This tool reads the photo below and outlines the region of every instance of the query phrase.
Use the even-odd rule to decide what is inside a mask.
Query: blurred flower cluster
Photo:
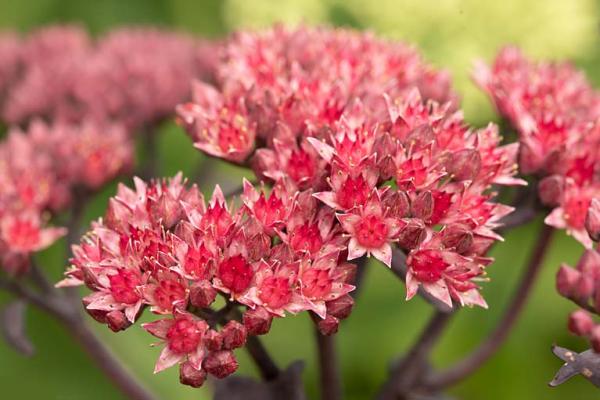
[[[54,26],[42,29],[22,38],[8,33],[0,37],[0,108],[3,121],[9,126],[14,126],[0,145],[0,177],[2,184],[0,195],[0,244],[3,268],[15,274],[27,270],[29,253],[45,248],[65,233],[64,229],[43,227],[51,215],[67,209],[76,194],[97,189],[118,175],[132,169],[134,152],[132,133],[150,128],[172,113],[175,105],[188,97],[190,79],[211,77],[207,45],[182,35],[151,29],[124,29],[111,32],[94,41],[80,28],[69,26]]]
[[[510,212],[511,208],[491,201],[491,184],[509,185],[525,183],[515,178],[518,144],[501,146],[497,128],[492,125],[480,130],[472,130],[465,124],[447,75],[428,66],[412,48],[351,31],[307,28],[293,30],[278,27],[259,33],[238,33],[223,47],[223,62],[216,66],[216,86],[195,83],[192,102],[178,107],[179,118],[198,148],[207,153],[239,164],[250,165],[261,180],[279,185],[293,186],[299,196],[311,196],[319,200],[319,212],[335,214],[335,224],[345,234],[348,260],[371,254],[390,267],[392,260],[392,245],[397,245],[408,254],[407,297],[412,297],[420,285],[430,294],[451,306],[453,300],[461,304],[487,306],[478,291],[477,281],[482,279],[491,260],[484,255],[492,243],[500,238],[494,231],[499,219]],[[310,219],[303,222],[307,234],[312,229]],[[322,236],[314,247],[322,244]],[[306,246],[314,242],[304,239]]]
[[[538,186],[541,202],[554,209],[545,222],[559,229],[565,229],[589,249],[593,244],[585,228],[586,213],[593,198],[600,196],[600,127],[597,122],[600,115],[600,94],[593,89],[582,73],[565,63],[534,63],[526,59],[518,49],[509,47],[501,51],[490,69],[481,63],[475,73],[475,79],[491,96],[501,115],[505,117],[517,131],[521,145],[519,164],[522,172],[535,174],[543,178]]]
[[[474,78],[493,100],[502,116],[506,118],[517,131],[521,145],[519,165],[523,172],[537,175],[541,179],[538,186],[538,196],[543,204],[553,209],[546,219],[546,224],[561,229],[565,229],[588,249],[575,269],[563,264],[557,275],[557,288],[560,294],[584,308],[573,313],[569,321],[570,330],[579,335],[591,337],[594,349],[600,352],[600,327],[596,329],[588,311],[598,314],[600,310],[600,254],[593,247],[600,237],[600,93],[593,89],[583,74],[567,63],[536,63],[526,59],[518,49],[509,46],[500,52],[491,68],[479,63]]]
[[[2,187],[0,194],[0,246],[2,250],[2,265],[5,270],[15,274],[27,270],[29,254],[47,247],[67,231],[61,228],[42,228],[51,213],[61,211],[72,205],[73,197],[84,190],[94,190],[119,174],[131,169],[133,152],[132,143],[121,125],[93,124],[73,125],[58,123],[50,126],[39,120],[31,122],[27,133],[15,127],[0,145],[0,180]]]

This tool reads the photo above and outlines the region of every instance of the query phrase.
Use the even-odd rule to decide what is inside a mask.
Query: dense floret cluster
[[[514,178],[518,145],[501,146],[497,129],[493,124],[481,130],[469,129],[463,120],[446,75],[427,66],[413,49],[350,31],[303,28],[295,30],[277,28],[261,33],[239,33],[224,46],[222,62],[216,66],[217,86],[201,83],[194,85],[193,102],[178,107],[180,120],[200,150],[235,163],[251,165],[259,178],[268,183],[293,187],[298,194],[318,198],[322,212],[333,213],[345,238],[349,261],[370,254],[389,266],[392,261],[392,246],[397,245],[408,254],[407,297],[412,297],[420,286],[443,302],[485,306],[476,282],[482,278],[490,261],[484,254],[492,243],[500,238],[493,230],[511,208],[492,202],[491,186],[525,183]]]
[[[340,320],[348,315],[353,303],[349,295],[356,266],[345,261],[343,233],[335,224],[333,211],[318,207],[317,200],[307,193],[300,194],[281,184],[275,186],[269,195],[255,189],[246,181],[242,205],[237,209],[229,207],[218,186],[207,205],[197,187],[185,185],[180,174],[172,179],[147,184],[136,178],[134,191],[121,184],[116,196],[110,200],[105,218],[97,221],[79,246],[74,247],[73,264],[61,286],[85,284],[94,292],[83,299],[89,314],[116,331],[124,329],[135,322],[145,307],[165,318],[143,325],[147,331],[163,340],[165,345],[156,367],[156,371],[181,363],[182,381],[187,375],[202,376],[208,373],[221,378],[235,371],[237,364],[231,351],[244,345],[247,336],[269,332],[272,318],[309,310],[323,319],[320,325],[323,332],[332,333]],[[247,306],[247,311],[238,316],[236,305]],[[224,301],[225,305],[215,312],[211,307]]]

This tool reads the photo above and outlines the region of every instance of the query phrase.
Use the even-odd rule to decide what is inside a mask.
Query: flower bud
[[[107,323],[106,319],[107,311],[101,310],[88,309],[87,306],[92,302],[88,299],[83,297],[82,302],[85,310],[92,318],[98,322],[103,323]]]
[[[182,208],[179,202],[179,199],[173,197],[165,192],[156,202],[151,202],[151,208],[150,212],[155,220],[160,220],[166,228],[171,228],[178,222],[181,217],[182,212]]]
[[[335,334],[338,330],[339,326],[339,319],[331,315],[327,315],[325,319],[319,320],[317,324],[317,327],[321,334],[328,336]]]
[[[128,320],[123,312],[115,310],[110,312],[106,314],[106,322],[109,328],[114,332],[118,332],[127,328],[131,325],[130,321]]]
[[[425,226],[423,222],[417,219],[408,219],[405,226],[400,229],[398,235],[398,242],[401,247],[405,249],[413,249],[417,247],[426,237],[426,230]]]
[[[340,276],[339,280],[345,283],[350,284],[354,284],[356,278],[356,274],[358,266],[355,264],[347,262],[341,262],[337,268],[337,272]]]
[[[578,301],[583,302],[587,302],[594,292],[594,283],[593,279],[589,276],[582,274],[579,278],[575,284],[574,289],[573,297]]]
[[[202,340],[204,344],[209,351],[218,351],[222,349],[223,341],[223,336],[219,333],[212,329],[209,329],[204,335]]]
[[[457,181],[466,181],[464,180],[473,181],[478,175],[481,168],[481,157],[478,150],[473,149],[463,149],[453,154],[449,163],[447,164],[448,170],[454,177]]]
[[[402,191],[397,191],[389,195],[385,196],[382,202],[383,207],[388,210],[388,216],[391,217],[399,218],[399,219],[407,217],[410,211],[410,200],[406,192]]]
[[[247,336],[247,332],[245,327],[240,323],[236,321],[232,320],[226,324],[223,328],[220,333],[223,339],[223,350],[232,350],[241,347],[245,344]]]
[[[559,205],[563,195],[564,189],[564,178],[558,175],[552,175],[542,179],[538,186],[538,194],[541,202],[545,205],[550,207],[554,207]]]
[[[350,295],[346,294],[347,295],[342,296],[337,299],[330,301],[326,303],[327,309],[327,314],[335,317],[341,320],[347,318],[350,314],[354,305],[354,299]]]
[[[600,242],[600,199],[595,198],[591,202],[591,204],[588,210],[585,222],[585,226],[588,233],[591,239],[596,242]]]
[[[249,335],[262,335],[268,333],[270,329],[273,317],[265,308],[261,307],[256,307],[258,308],[248,310],[244,313],[243,318],[243,323]]]
[[[451,225],[442,231],[442,242],[446,248],[454,248],[458,254],[464,254],[469,251],[473,243],[473,235],[471,231],[466,226],[457,224],[455,225]]]
[[[212,352],[203,360],[203,368],[210,374],[219,379],[223,379],[236,371],[238,367],[238,363],[232,351],[224,350],[222,351]]]
[[[595,326],[594,329],[593,327],[589,336],[590,342],[594,351],[597,353],[600,353],[600,326]]]
[[[180,383],[191,387],[198,388],[202,386],[206,379],[207,373],[202,369],[196,369],[189,361],[184,363],[180,364]]]
[[[433,197],[430,191],[426,191],[420,193],[412,203],[412,211],[413,217],[426,221],[430,220],[430,219],[433,214],[434,206],[434,202]]]
[[[214,301],[218,292],[214,289],[209,281],[203,280],[204,281],[199,281],[193,284],[190,289],[190,302],[193,306],[201,308],[206,308],[210,306]]]
[[[579,279],[581,274],[579,271],[564,264],[559,268],[556,277],[556,288],[559,294],[569,299],[574,293],[575,285]]]
[[[587,336],[591,331],[594,326],[594,323],[591,316],[586,311],[582,310],[578,310],[570,314],[568,322],[568,329],[574,334],[578,336]]]
[[[597,250],[588,249],[584,253],[580,259],[577,264],[577,269],[583,274],[588,275],[594,277],[600,277],[600,254]]]

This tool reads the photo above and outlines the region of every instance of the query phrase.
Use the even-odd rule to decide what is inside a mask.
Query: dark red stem
[[[431,376],[423,385],[428,389],[434,391],[450,386],[460,381],[480,368],[502,345],[521,314],[528,299],[532,288],[542,266],[544,258],[551,241],[554,228],[544,225],[539,234],[534,248],[520,282],[514,293],[511,301],[496,328],[478,348],[464,359],[446,370]]]

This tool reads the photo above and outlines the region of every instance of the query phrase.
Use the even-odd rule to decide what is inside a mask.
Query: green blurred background
[[[331,24],[366,29],[416,44],[436,66],[450,69],[463,99],[467,119],[475,125],[482,125],[496,117],[484,96],[477,91],[467,76],[472,62],[476,58],[490,59],[501,45],[511,43],[521,45],[529,55],[553,59],[570,58],[598,84],[600,77],[600,53],[598,29],[600,5],[596,0],[566,0],[484,2],[479,0],[412,0],[408,1],[314,0],[32,0],[19,2],[6,0],[0,2],[0,28],[25,32],[46,24],[72,22],[85,25],[94,35],[123,24],[155,24],[216,38],[238,28],[268,26],[274,22]],[[546,386],[561,363],[548,350],[553,342],[581,351],[586,344],[566,332],[566,317],[572,306],[554,292],[554,272],[561,261],[575,263],[583,249],[571,239],[561,234],[556,238],[530,302],[506,344],[482,369],[451,391],[458,399],[593,399],[600,394],[579,376],[555,390]],[[382,265],[373,263],[368,268],[365,286],[354,312],[344,323],[338,336],[346,399],[369,399],[385,378],[388,362],[411,343],[431,311],[420,299],[404,302],[405,288]],[[38,350],[33,358],[25,359],[0,342],[0,383],[4,399],[119,399],[123,397],[94,366],[56,322],[34,310],[28,316],[29,332]],[[492,330],[511,294],[541,220],[510,233],[493,252],[497,260],[489,270],[490,283],[486,284],[483,292],[490,306],[490,310],[464,309],[454,320],[435,352],[436,365],[447,365],[469,351]],[[163,399],[210,399],[210,388],[192,389],[179,385],[176,368],[153,377],[152,370],[158,351],[148,347],[154,340],[137,326],[115,335],[103,326],[95,325],[96,330],[132,370]],[[306,365],[304,375],[310,397],[316,398],[316,367],[311,325],[304,315],[276,321],[265,342],[278,362],[283,366],[295,359],[305,359]],[[182,169],[189,177],[206,158],[192,148],[180,129],[170,122],[162,128],[160,162],[162,175],[170,175]],[[232,187],[245,172],[211,161],[214,173],[201,187],[207,191],[216,182]],[[60,243],[38,257],[56,280],[62,273],[65,243]],[[88,221],[101,215],[107,198],[114,193],[114,185],[97,196],[85,212]],[[253,366],[240,350],[241,373],[254,374]]]

